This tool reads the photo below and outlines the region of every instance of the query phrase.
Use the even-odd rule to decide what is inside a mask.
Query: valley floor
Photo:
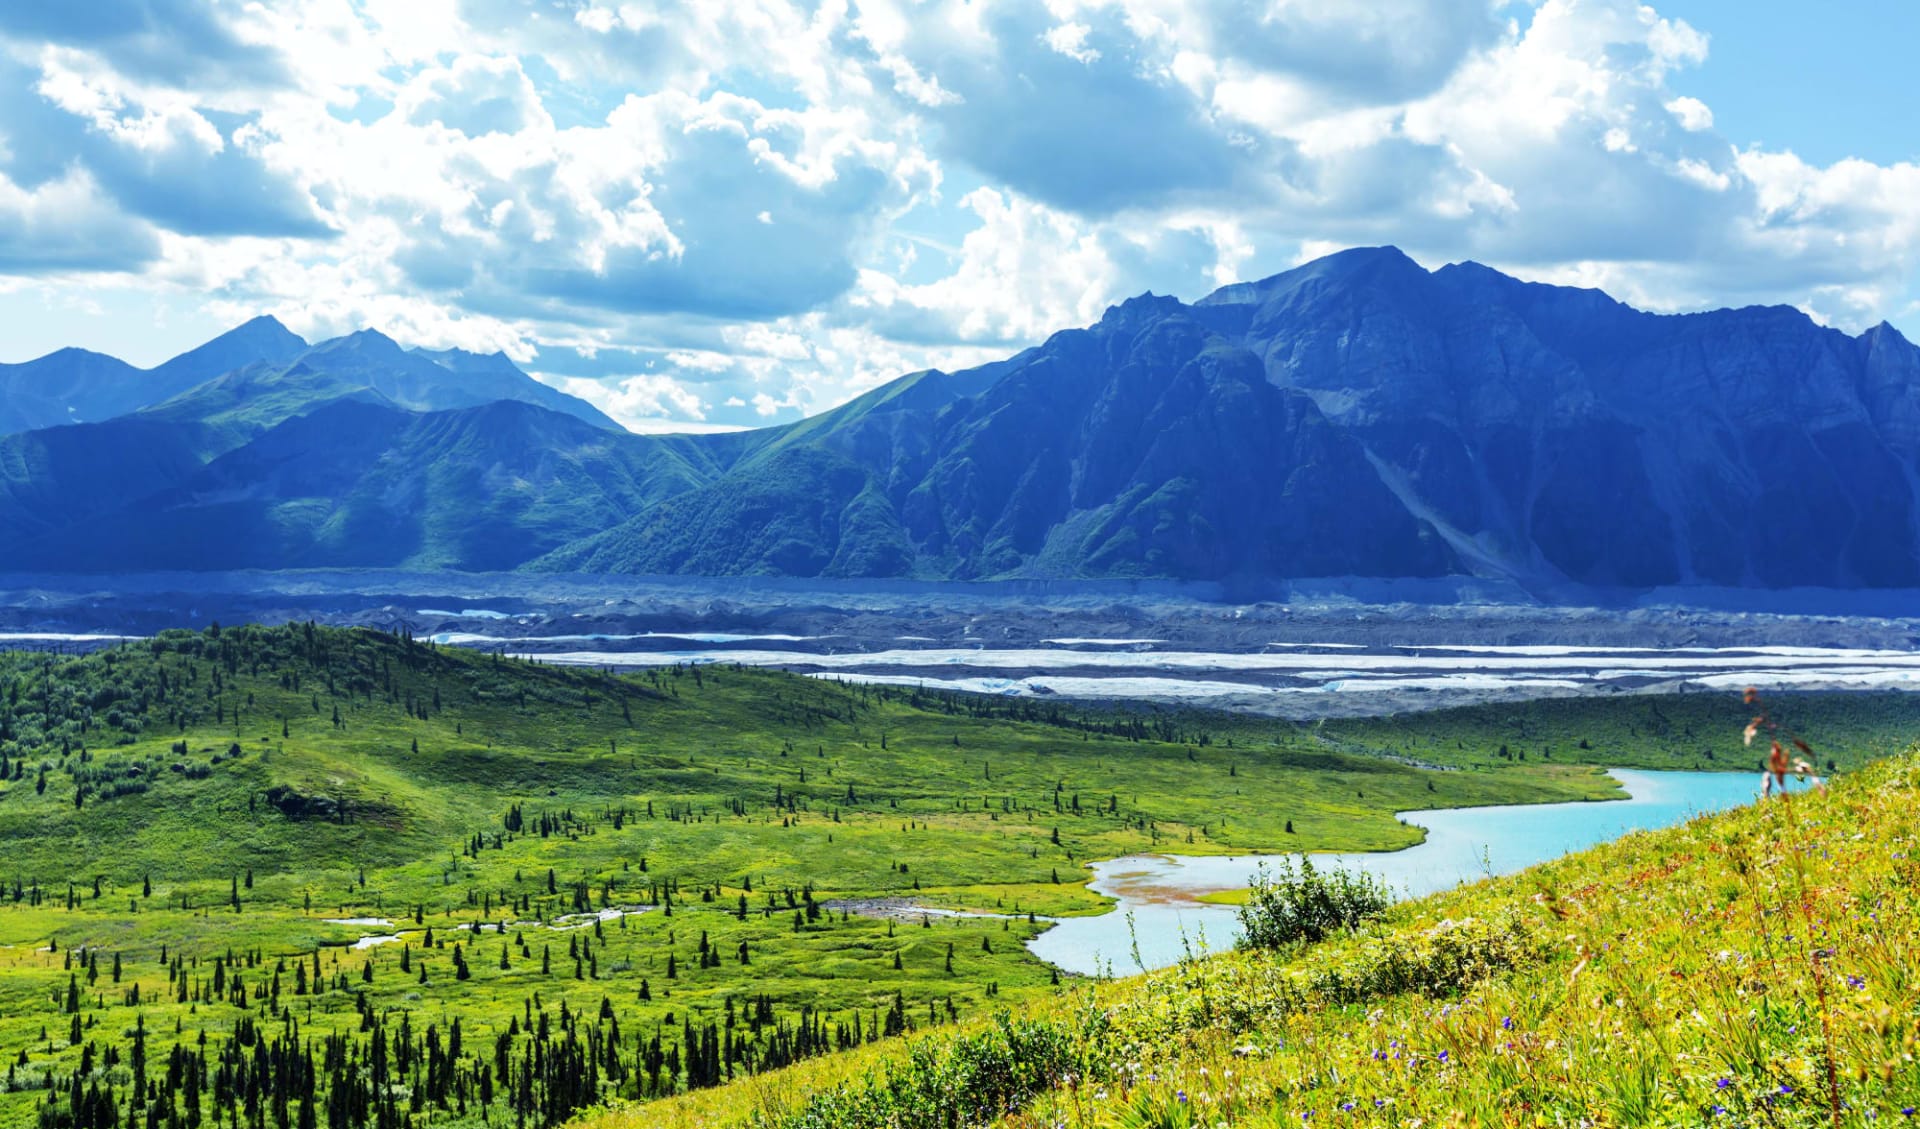
[[[1265,1030],[1305,999],[1265,957],[1190,964],[1141,985],[1141,1014],[1189,1015],[1166,1030],[1121,1024],[1125,988],[1068,985],[1024,947],[1053,918],[1106,908],[1085,886],[1087,861],[1170,848],[1184,854],[1387,849],[1419,839],[1396,811],[1617,795],[1596,764],[1721,768],[1744,716],[1736,698],[1702,695],[1539,703],[1304,726],[1194,711],[1099,707],[833,683],[755,668],[682,665],[623,675],[443,647],[405,633],[297,625],[182,632],[100,646],[84,656],[0,652],[0,1128],[62,1129],[452,1125],[556,1125],[595,1105],[672,1098],[630,1116],[636,1124],[750,1112],[792,1086],[850,1077],[907,1052],[898,1035],[986,1030],[1003,1007],[1031,1017],[1008,1108],[1088,1101],[1091,1083],[1051,1099],[1036,1082],[1094,1078],[1094,1061],[1032,1075],[1072,1047],[1111,1031],[1136,1031],[1121,1063],[1173,1054],[1206,1032]],[[1910,718],[1896,695],[1809,697],[1787,706],[1843,775],[1883,753]],[[880,900],[985,914],[871,916],[848,911]],[[1103,1073],[1108,1110],[1140,1080]],[[1476,969],[1491,958],[1470,947],[1431,958]],[[838,1106],[803,1124],[860,1124]],[[1398,951],[1363,937],[1337,952]],[[1443,967],[1442,994],[1471,990]],[[779,1071],[818,1058],[822,1074]]]

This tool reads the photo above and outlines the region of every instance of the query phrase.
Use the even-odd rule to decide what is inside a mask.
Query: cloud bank
[[[413,344],[499,350],[639,430],[756,426],[821,410],[903,372],[997,358],[1145,289],[1191,296],[1345,245],[1395,242],[1429,265],[1470,257],[1533,279],[1598,286],[1655,310],[1784,301],[1846,330],[1911,315],[1920,245],[1920,166],[1852,160],[1817,167],[1782,147],[1729,144],[1685,78],[1710,57],[1710,33],[1630,0],[1380,0],[1045,0],[740,0],[722,5],[663,0],[107,0],[87,5],[0,5],[0,311],[115,294],[229,321],[270,312],[312,337],[374,326]]]

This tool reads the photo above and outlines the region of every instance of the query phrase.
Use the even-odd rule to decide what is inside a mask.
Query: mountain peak
[[[1886,341],[1908,344],[1909,340],[1895,327],[1884,319],[1860,335],[1864,340],[1876,345]]]
[[[377,329],[365,328],[340,336],[321,341],[312,346],[310,353],[319,356],[357,355],[373,360],[385,360],[407,356],[408,352],[395,341]]]
[[[271,354],[289,349],[304,350],[308,343],[289,329],[273,315],[262,313],[221,334],[182,356],[189,356],[225,346],[263,347]]]
[[[1258,280],[1227,284],[1195,303],[1203,306],[1260,305],[1277,295],[1294,290],[1309,282],[1371,282],[1397,275],[1424,278],[1430,273],[1397,247],[1387,245],[1347,248],[1312,260],[1286,271]]]
[[[452,371],[465,373],[482,372],[524,374],[507,354],[500,350],[484,354],[457,348],[435,350],[419,347],[410,351]]]
[[[1108,307],[1098,324],[1107,328],[1126,328],[1138,326],[1150,321],[1180,311],[1184,306],[1177,298],[1146,292],[1126,299],[1117,305]]]
[[[233,330],[229,331],[230,334],[245,332],[277,331],[290,332],[280,320],[274,314],[259,314],[249,319]]]

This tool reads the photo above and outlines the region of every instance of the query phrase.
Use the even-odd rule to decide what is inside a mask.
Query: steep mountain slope
[[[532,379],[502,353],[479,354],[457,349],[434,351],[414,349],[413,354],[430,360],[459,377],[461,387],[474,404],[505,399],[519,400],[564,413],[608,430],[625,431],[623,427],[587,402]],[[441,407],[464,406],[443,402],[435,405]]]
[[[1472,263],[1426,272],[1395,250],[1350,251],[1261,283],[1224,290],[1200,304],[1209,320],[1259,351],[1270,381],[1307,392],[1335,423],[1359,437],[1410,508],[1428,515],[1466,557],[1478,551],[1493,570],[1520,575],[1550,572],[1582,584],[1638,586],[1666,584],[1887,586],[1920,584],[1915,521],[1915,349],[1886,326],[1859,340],[1819,327],[1791,308],[1756,308],[1664,317],[1634,311],[1596,292],[1526,284]]]
[[[210,381],[153,407],[101,422],[37,430],[0,437],[0,542],[16,544],[88,521],[185,480],[212,459],[242,445],[280,421],[342,399],[386,401],[376,393],[299,367],[287,372],[256,363]]]
[[[261,318],[141,376],[148,392],[190,380],[192,387],[136,411],[99,422],[35,430],[0,437],[0,542],[23,545],[18,561],[44,561],[47,568],[77,567],[74,560],[47,556],[23,544],[41,537],[56,545],[107,544],[117,535],[113,529],[79,530],[83,524],[180,485],[214,459],[243,446],[284,421],[346,400],[400,407],[382,387],[416,410],[477,406],[505,399],[529,402],[572,415],[597,428],[626,433],[587,404],[534,381],[502,358],[453,352],[432,355],[406,352],[380,334],[364,333],[309,348],[269,318]],[[284,354],[289,347],[296,351],[293,360],[248,359],[255,356]],[[123,559],[142,560],[143,547],[127,544]],[[606,517],[614,522],[630,511],[622,510]]]
[[[1230,286],[1191,306],[1146,295],[1114,309],[1093,328],[1064,332],[1006,364],[987,387],[927,404],[892,407],[891,390],[871,410],[808,422],[753,446],[724,479],[541,562],[536,567],[643,572],[765,572],[948,576],[1424,576],[1456,572],[1515,578],[1539,591],[1670,585],[1885,587],[1920,585],[1920,352],[1887,325],[1853,339],[1781,307],[1674,316],[1645,315],[1595,292],[1522,283],[1474,263],[1428,272],[1390,247],[1344,252],[1261,282]]]
[[[1095,328],[1058,334],[973,396],[913,395],[932,378],[923,376],[869,408],[748,454],[724,479],[540,564],[591,571],[680,572],[766,571],[834,575],[936,574],[968,578],[1015,574],[1216,577],[1239,575],[1440,575],[1453,563],[1445,545],[1378,482],[1358,445],[1332,427],[1307,397],[1266,383],[1255,356],[1208,333],[1173,300],[1145,298],[1117,307]]]
[[[476,406],[500,400],[514,400],[534,404],[569,415],[606,430],[625,431],[619,425],[587,403],[534,380],[500,354],[482,356],[457,350],[435,353],[405,349],[377,330],[363,330],[319,344],[300,358],[298,363],[339,379],[371,388],[401,407],[424,412]]]

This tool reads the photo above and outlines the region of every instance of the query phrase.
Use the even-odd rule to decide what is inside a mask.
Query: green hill
[[[1022,948],[1046,924],[1027,915],[1097,912],[1081,863],[1171,844],[1186,852],[1397,847],[1417,837],[1391,813],[1404,808],[1606,796],[1613,785],[1587,766],[1503,764],[1443,773],[1338,750],[1290,725],[1217,731],[1211,719],[841,685],[772,671],[675,667],[627,677],[520,662],[371,631],[293,625],[170,633],[83,656],[0,653],[0,1127],[181,1124],[218,1116],[247,1125],[557,1123],[585,1105],[675,1094],[929,1026],[944,1026],[1055,991],[1052,971]],[[878,897],[1002,916],[889,920],[832,910],[833,902]]]
[[[1131,979],[1086,986],[959,1026],[653,1105],[587,1117],[580,1129],[751,1125],[765,1129],[909,1129],[985,1125],[1168,1129],[1208,1126],[1852,1126],[1909,1124],[1919,1106],[1920,916],[1914,848],[1920,836],[1920,758],[1911,753],[1850,776],[1827,793],[1770,801],[1660,832],[1646,832],[1518,874],[1396,907],[1382,921],[1317,944],[1200,959]]]

